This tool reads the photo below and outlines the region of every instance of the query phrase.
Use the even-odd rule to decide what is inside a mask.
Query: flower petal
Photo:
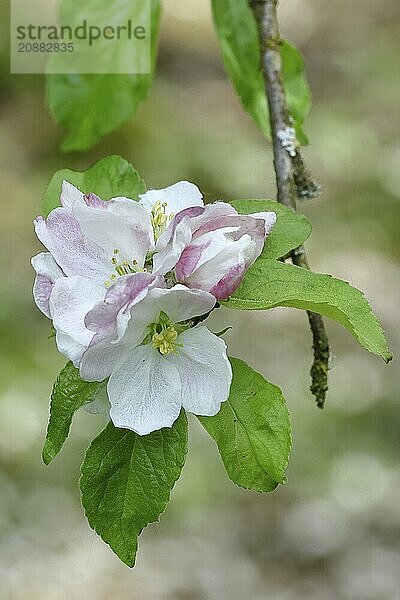
[[[59,350],[76,364],[80,357],[80,353],[84,351],[93,337],[93,333],[87,329],[84,323],[84,319],[87,312],[105,296],[105,290],[89,279],[79,276],[64,277],[57,280],[50,297],[50,312],[57,334],[56,339]]]
[[[42,217],[38,217],[34,222],[36,234],[45,247],[50,251],[57,263],[67,276],[81,275],[102,283],[108,278],[111,269],[110,258],[101,247],[87,239],[84,235],[77,220],[67,208],[56,208],[49,215],[46,220]]]
[[[219,230],[207,233],[198,238],[193,240],[183,251],[180,258],[175,267],[175,273],[177,281],[183,282],[192,275],[194,271],[206,263],[220,254],[226,247],[229,240],[226,234],[230,232],[226,230]]]
[[[165,274],[174,268],[186,246],[190,243],[192,237],[189,218],[186,217],[178,223],[174,230],[173,236],[170,244],[156,253],[153,257],[153,272],[156,273]]]
[[[222,202],[215,202],[205,206],[203,213],[192,218],[191,220],[192,230],[195,237],[227,225],[220,224],[220,219],[222,219],[222,223],[225,223],[224,218],[229,217],[235,217],[239,216],[236,210],[230,204]],[[231,223],[233,221],[227,221]]]
[[[102,387],[102,388],[97,394],[94,400],[90,402],[83,405],[83,409],[88,413],[93,414],[100,414],[104,415],[108,417],[110,410],[110,403],[107,394],[106,387]]]
[[[61,189],[61,198],[60,196],[61,205],[65,208],[70,208],[76,204],[84,204],[84,194],[76,187],[72,184],[66,180],[63,179]]]
[[[82,355],[86,348],[86,346],[80,343],[75,340],[69,335],[61,331],[56,331],[56,336],[55,336],[57,348],[61,354],[71,360],[75,367],[78,368]]]
[[[72,207],[72,212],[78,222],[85,237],[102,249],[106,256],[105,262],[110,273],[114,271],[113,258],[121,264],[125,259],[130,265],[134,260],[141,269],[145,261],[146,255],[153,243],[153,233],[149,213],[137,202],[124,198],[116,198],[106,203],[107,209],[85,204],[77,204]]]
[[[115,367],[120,361],[122,357],[127,355],[132,349],[132,347],[122,342],[116,344],[108,340],[97,340],[97,343],[84,347],[79,360],[79,364],[80,376],[83,380],[91,382],[98,381],[103,381],[109,377]]]
[[[186,208],[198,206],[203,206],[203,196],[197,186],[192,183],[185,181],[181,181],[166,188],[157,190],[151,190],[139,196],[140,202],[150,214],[156,202],[166,203],[166,215],[175,215]]]
[[[50,296],[56,280],[64,276],[63,272],[57,264],[52,256],[49,252],[38,254],[32,258],[31,263],[37,274],[33,288],[33,294],[35,302],[38,307],[46,316],[50,318],[49,302]]]
[[[261,212],[259,213],[253,213],[249,215],[251,217],[257,219],[263,219],[265,223],[265,237],[269,234],[276,222],[277,218],[277,216],[275,212]]]
[[[247,268],[255,259],[261,251],[255,242],[251,239],[249,235],[245,234],[238,240],[226,239],[224,246],[217,254],[201,264],[189,277],[183,279],[182,282],[189,287],[208,291],[214,295],[218,299],[222,299],[226,298],[226,290],[229,290],[228,296],[234,291],[239,284]],[[232,283],[228,280],[232,276]],[[223,285],[219,286],[222,281]]]
[[[134,306],[145,298],[152,286],[165,284],[162,278],[148,273],[138,273],[122,277],[108,290],[104,300],[96,305],[85,317],[85,326],[95,333],[88,347],[82,357],[80,368],[80,376],[87,381],[101,381],[108,377],[124,352],[137,346],[144,339],[146,327],[149,323],[145,315],[141,318],[136,318],[130,329],[130,335],[124,340],[125,333],[131,319],[131,310]]]
[[[224,341],[210,332],[206,327],[200,326],[185,331],[179,336],[177,341],[183,345],[178,354],[169,354],[165,358],[175,366],[179,373],[182,387],[182,406],[189,411],[197,415],[214,416],[220,409],[221,403],[228,399],[232,376],[231,366],[226,354],[226,346]]]
[[[214,308],[216,301],[214,296],[204,291],[195,289],[190,289],[183,285],[178,284],[169,289],[155,288],[149,291],[148,297],[135,308],[133,317],[139,318],[139,312],[142,308],[147,314],[140,319],[145,318],[149,324],[157,319],[161,311],[165,312],[171,320],[173,322],[177,323],[185,321],[194,317],[206,314]]]
[[[240,263],[232,266],[223,276],[218,282],[216,282],[210,290],[211,295],[212,294],[219,300],[225,299],[232,295],[239,286],[243,278],[246,271],[246,266],[244,263],[240,264]]]
[[[145,435],[164,427],[171,427],[179,415],[181,408],[181,385],[179,375],[174,365],[169,362],[156,350],[149,344],[135,348],[112,373],[107,386],[108,395],[111,404],[110,417],[116,427],[127,428],[141,435]]]

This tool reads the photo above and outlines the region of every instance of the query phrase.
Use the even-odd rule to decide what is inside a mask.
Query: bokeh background
[[[40,458],[47,419],[50,385],[64,362],[48,338],[48,323],[31,302],[32,271],[28,259],[41,248],[33,235],[31,221],[40,211],[41,194],[50,176],[60,167],[84,168],[109,153],[120,153],[133,163],[151,187],[165,186],[182,178],[197,182],[208,200],[275,196],[271,149],[242,110],[224,73],[206,0],[165,0],[157,78],[148,99],[135,118],[89,153],[62,156],[58,150],[61,133],[45,110],[43,77],[8,75],[7,8],[2,6],[0,101],[1,260],[0,301],[0,598],[7,600],[126,600],[397,600],[400,592],[400,474],[399,469],[400,415],[397,361],[388,367],[362,349],[334,323],[327,323],[334,352],[326,410],[317,410],[309,393],[310,335],[304,313],[287,309],[252,315],[220,309],[214,319],[215,327],[234,326],[227,338],[231,355],[242,357],[285,391],[292,418],[294,443],[287,484],[268,496],[237,489],[226,477],[216,449],[195,420],[191,420],[190,451],[184,473],[159,524],[148,527],[141,538],[137,564],[133,572],[123,566],[87,526],[80,507],[77,480],[82,453],[103,425],[101,417],[77,413],[70,437],[61,455],[46,469]],[[325,191],[321,198],[301,206],[315,226],[308,248],[313,269],[345,278],[365,291],[385,327],[393,352],[400,351],[399,271],[400,179],[400,87],[399,40],[400,6],[397,0],[335,0],[292,0],[281,3],[280,14],[283,33],[304,52],[314,105],[306,126],[312,144],[304,151],[309,165]]]

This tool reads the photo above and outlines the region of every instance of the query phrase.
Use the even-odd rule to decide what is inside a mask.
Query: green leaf
[[[292,307],[312,311],[333,319],[345,327],[363,347],[373,353],[378,355],[388,362],[392,359],[383,331],[368,302],[363,293],[346,282],[328,275],[315,273],[300,267],[263,258],[259,258],[247,273],[241,285],[231,298],[223,304],[229,307],[244,310],[265,310],[280,306]]]
[[[143,437],[129,430],[115,428],[111,422],[89,447],[82,465],[82,474],[80,482],[83,506],[90,525],[112,549],[124,563],[131,567],[134,566],[138,543],[136,539],[146,525],[159,519],[169,500],[171,491],[180,474],[184,464],[187,450],[187,419],[183,410],[172,428],[165,428]]]
[[[83,381],[79,375],[79,370],[75,368],[70,361],[61,371],[53,387],[51,398],[50,415],[45,443],[42,453],[43,462],[47,465],[53,460],[60,451],[64,443],[68,436],[74,414],[81,406],[94,400],[98,393],[104,385],[104,383]]]
[[[211,0],[214,22],[222,52],[223,61],[229,77],[241,101],[244,108],[254,120],[261,131],[265,136],[270,137],[269,113],[266,99],[264,78],[260,67],[261,63],[259,41],[256,23],[247,0]],[[283,82],[287,95],[289,110],[293,118],[299,141],[307,144],[307,139],[302,130],[301,126],[310,109],[310,92],[304,73],[304,62],[298,50],[287,42],[283,42],[281,49]]]
[[[273,200],[263,199],[245,199],[243,200],[235,200],[228,202],[241,214],[249,214],[257,212],[267,212],[272,211],[276,213],[277,217],[277,221],[268,237],[263,251],[262,256],[266,258],[279,258],[284,256],[294,249],[301,245],[310,236],[312,228],[308,219],[302,213],[296,213],[292,210]]]
[[[113,131],[133,116],[149,91],[153,79],[157,50],[157,41],[161,7],[160,0],[151,0],[151,34],[152,54],[151,58],[152,72],[148,74],[58,74],[48,75],[46,79],[47,103],[54,118],[59,124],[68,130],[60,148],[66,152],[90,149],[105,135]],[[118,25],[131,19],[134,24],[136,16],[135,2],[131,0],[114,0],[112,7],[113,12],[118,18]],[[85,19],[97,22],[99,10],[107,13],[110,3],[106,0],[100,0],[85,6]],[[78,10],[83,4],[77,0],[64,0],[63,7],[70,12],[74,9]],[[112,54],[109,59],[118,63],[118,57]]]
[[[301,127],[311,108],[311,93],[305,75],[304,59],[297,48],[285,41],[281,46],[282,72],[289,110],[293,118],[297,136],[301,144],[308,144],[308,139]]]
[[[284,481],[291,445],[291,430],[288,411],[281,390],[267,381],[243,361],[235,358],[230,358],[233,371],[233,378],[229,399],[223,403],[218,414],[212,417],[198,417],[204,427],[216,443],[228,475],[233,482],[242,487],[262,492],[268,492]]]
[[[65,179],[77,187],[84,193],[94,193],[105,200],[118,196],[124,196],[135,199],[142,193],[146,192],[146,187],[142,179],[129,162],[119,156],[111,155],[99,161],[83,172],[74,171],[70,169],[63,169],[56,172],[50,181],[44,194],[42,201],[42,208],[45,217],[52,210],[60,204],[61,180]]]

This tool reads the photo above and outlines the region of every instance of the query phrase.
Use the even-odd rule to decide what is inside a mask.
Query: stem
[[[296,139],[290,148],[282,142],[282,137],[286,136],[293,127],[282,79],[282,65],[280,51],[282,40],[279,29],[277,14],[277,8],[278,0],[248,0],[256,21],[260,39],[262,67],[265,80],[266,92],[269,108],[277,191],[277,201],[296,211],[298,198],[313,197],[319,194],[320,188],[312,179],[304,163]],[[318,407],[323,408],[328,387],[327,381],[329,364],[329,344],[323,320],[321,315],[307,311],[308,317],[313,339],[314,361],[310,372],[312,381],[310,388],[316,400]],[[310,269],[305,250],[303,245],[291,252],[292,262],[296,265],[305,268]]]
[[[199,316],[191,319],[192,323],[193,327],[194,326],[202,322],[208,318],[214,310],[220,308],[220,305],[217,301],[213,309],[204,315]]]

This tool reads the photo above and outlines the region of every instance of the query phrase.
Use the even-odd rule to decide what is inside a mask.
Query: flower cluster
[[[138,202],[120,196],[105,202],[93,194],[85,195],[65,180],[62,186],[61,207],[54,209],[46,219],[39,217],[34,221],[36,234],[48,251],[37,255],[31,260],[35,270],[34,299],[41,311],[53,321],[59,351],[72,361],[85,381],[102,381],[108,378],[107,391],[111,419],[115,426],[130,429],[142,435],[173,424],[182,408],[199,415],[215,415],[228,396],[232,375],[224,341],[212,333],[196,319],[211,312],[218,301],[231,295],[241,282],[245,272],[262,251],[265,239],[275,222],[276,216],[273,212],[240,216],[231,205],[221,202],[204,205],[201,193],[193,183],[181,182],[162,190],[151,190],[141,196]]]

